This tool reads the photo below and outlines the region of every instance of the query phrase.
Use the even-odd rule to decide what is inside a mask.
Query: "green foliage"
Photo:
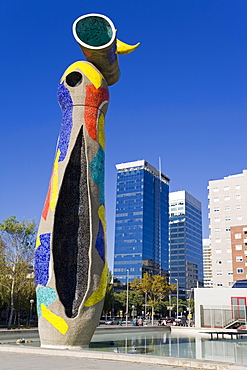
[[[133,291],[129,291],[128,294],[128,312],[131,313],[132,311],[132,306],[135,306],[134,312],[135,316],[137,315],[141,315],[142,310],[144,309],[143,304],[144,306],[144,299],[143,295],[142,295],[137,292]],[[125,291],[124,291],[120,293],[114,293],[114,305],[115,313],[119,315],[120,310],[122,310],[124,314],[126,311],[127,292]]]
[[[130,288],[137,292],[137,293],[145,295],[147,302],[146,304],[151,307],[152,315],[151,313],[152,321],[152,325],[154,325],[154,309],[157,308],[161,309],[162,305],[161,303],[164,298],[169,295],[170,292],[175,289],[175,286],[170,285],[166,280],[166,278],[158,275],[149,276],[148,273],[144,273],[143,277],[140,279],[136,279],[130,283]]]
[[[193,313],[194,311],[194,301],[193,299],[185,300],[179,299],[178,302],[178,310],[179,314],[185,311]],[[176,297],[172,297],[170,301],[169,300],[165,300],[163,303],[163,305],[167,310],[168,311],[167,307],[172,306],[171,312],[176,312],[177,308],[177,299]]]
[[[166,278],[158,275],[150,276],[146,272],[143,277],[144,278],[138,279],[133,280],[135,281],[130,282],[130,288],[140,294],[146,294],[147,298],[147,304],[153,308],[164,299],[165,295],[166,297],[174,287],[169,284],[166,280]]]
[[[106,314],[107,313],[111,310],[112,306],[113,298],[113,289],[112,278],[112,274],[110,270],[108,268],[107,279],[107,284],[105,297],[104,302],[103,310]]]
[[[18,222],[15,216],[12,216],[0,223],[0,302],[2,305],[7,304],[10,309],[10,317],[9,324],[10,326],[14,309],[24,309],[29,303],[30,298],[34,298],[35,295],[33,269],[33,260],[35,241],[35,221],[28,221]]]
[[[194,299],[190,298],[189,300],[188,298],[188,304],[187,302],[188,308],[190,308],[190,312],[193,313],[194,313]]]
[[[18,257],[18,255],[22,253],[26,254],[28,251],[32,251],[34,246],[35,224],[34,220],[30,222],[26,220],[22,222],[18,222],[15,216],[11,216],[0,224],[0,228],[1,236],[3,242],[10,252],[14,252],[15,256]],[[18,254],[16,253],[18,250]]]

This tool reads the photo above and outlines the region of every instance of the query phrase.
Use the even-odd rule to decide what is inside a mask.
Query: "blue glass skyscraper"
[[[169,178],[164,175],[144,160],[125,163],[116,166],[118,171],[117,178],[116,209],[115,236],[114,271],[114,278],[125,285],[127,280],[131,281],[137,278],[141,278],[144,272],[148,272],[151,275],[167,275],[168,271],[168,236],[169,214],[169,203],[168,199],[169,189]]]
[[[169,207],[170,219],[169,223],[170,239],[170,284],[178,284],[179,290],[179,298],[185,298],[190,296],[191,289],[198,286],[203,286],[203,261],[202,238],[202,224],[201,203],[190,194],[185,191],[178,191],[169,193]]]

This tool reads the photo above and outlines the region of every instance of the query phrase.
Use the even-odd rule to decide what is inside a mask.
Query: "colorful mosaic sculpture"
[[[117,54],[127,54],[140,45],[130,46],[117,40],[115,27],[108,17],[97,14],[91,14],[78,18],[73,25],[73,33],[87,60],[76,62],[69,66],[62,77],[58,89],[58,100],[62,110],[62,123],[49,187],[38,231],[35,256],[35,272],[37,299],[37,309],[39,317],[39,332],[42,347],[82,347],[88,345],[99,321],[104,299],[107,279],[106,246],[106,229],[104,195],[104,152],[105,148],[104,125],[109,98],[108,86],[117,82],[119,78],[119,71]]]

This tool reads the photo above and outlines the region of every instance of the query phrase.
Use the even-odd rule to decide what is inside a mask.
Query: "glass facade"
[[[170,217],[169,226],[170,250],[170,284],[178,284],[179,288],[179,297],[183,299],[189,296],[189,292],[193,288],[199,286],[199,287],[203,286],[203,261],[202,238],[202,226],[201,203],[185,191],[180,191],[178,192],[170,193],[169,208]]]
[[[118,165],[116,203],[115,240],[114,269],[114,278],[124,284],[127,282],[127,274],[130,282],[136,278],[141,278],[144,272],[148,272],[151,274],[167,275],[168,269],[168,236],[169,214],[168,196],[169,192],[169,179],[159,172],[145,161],[136,161]]]

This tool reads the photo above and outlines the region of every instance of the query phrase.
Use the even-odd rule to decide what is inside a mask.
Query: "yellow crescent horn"
[[[139,43],[138,43],[135,45],[129,45],[117,39],[116,42],[117,40],[117,54],[124,55],[125,55],[132,52],[133,51],[141,44]]]

